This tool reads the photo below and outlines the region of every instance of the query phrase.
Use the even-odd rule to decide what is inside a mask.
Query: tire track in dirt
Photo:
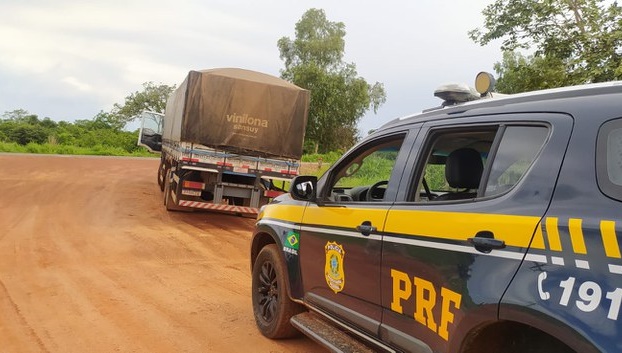
[[[26,319],[22,314],[18,306],[12,298],[2,280],[0,280],[0,289],[2,297],[6,298],[9,307],[2,311],[2,320],[8,321],[8,320],[11,315],[9,315],[9,311],[13,313],[15,317],[23,329],[25,329],[29,334],[30,339],[34,340],[40,351],[46,353],[51,353],[48,351],[40,338],[28,323]],[[0,307],[4,306],[6,307],[6,305],[0,305]],[[0,303],[2,302],[0,299]]]

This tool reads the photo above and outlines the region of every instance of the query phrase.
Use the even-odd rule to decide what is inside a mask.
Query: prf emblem
[[[336,293],[337,293],[343,290],[345,283],[345,278],[343,266],[343,261],[345,253],[343,247],[335,242],[327,242],[325,249],[326,258],[325,267],[325,276],[328,286]]]

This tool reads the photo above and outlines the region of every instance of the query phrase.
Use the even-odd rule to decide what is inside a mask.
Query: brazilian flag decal
[[[292,230],[287,233],[285,244],[286,247],[291,249],[298,250],[299,248],[299,233],[296,233],[298,232]]]

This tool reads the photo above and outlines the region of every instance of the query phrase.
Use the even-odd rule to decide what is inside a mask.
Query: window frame
[[[420,205],[437,205],[473,203],[483,201],[499,198],[511,192],[517,188],[529,173],[542,153],[549,141],[552,135],[552,127],[550,123],[546,121],[520,120],[506,120],[494,120],[484,121],[472,124],[466,124],[454,125],[446,124],[430,126],[423,139],[421,146],[422,153],[418,156],[414,166],[414,170],[405,201],[406,203]],[[454,200],[445,200],[433,202],[416,200],[416,193],[420,193],[421,177],[426,165],[432,148],[439,135],[466,132],[477,132],[486,130],[496,130],[495,135],[490,147],[480,182],[480,186],[477,191],[477,195],[474,199]],[[486,189],[492,168],[507,128],[515,126],[530,127],[541,127],[547,129],[547,135],[539,149],[532,160],[530,165],[521,176],[519,180],[509,189],[497,194],[485,196]]]
[[[488,160],[491,154],[494,154],[498,145],[498,138],[501,125],[497,122],[493,122],[474,125],[468,125],[452,126],[444,125],[431,127],[428,131],[421,146],[421,153],[416,164],[410,188],[407,194],[406,202],[420,205],[435,204],[460,203],[473,202],[472,199],[462,200],[454,200],[438,201],[434,203],[429,202],[417,201],[416,195],[420,192],[420,187],[422,179],[422,175],[427,165],[427,161],[434,146],[439,136],[448,134],[465,132],[484,131],[486,130],[495,131],[495,135],[489,153]],[[489,169],[489,162],[484,167],[480,181],[480,186],[487,178],[486,176]],[[478,199],[479,197],[480,188],[478,188]]]
[[[396,161],[389,177],[387,188],[383,201],[348,201],[347,204],[355,204],[371,203],[375,204],[391,202],[395,202],[395,195],[389,194],[389,188],[397,189],[403,170],[396,167],[402,163],[404,164],[411,147],[412,141],[416,135],[413,137],[409,130],[400,130],[393,132],[384,134],[368,141],[364,141],[352,149],[335,163],[323,177],[322,189],[318,195],[318,200],[322,205],[343,204],[343,201],[331,200],[330,195],[338,180],[336,180],[339,172],[357,158],[364,154],[371,155],[368,151],[380,145],[397,140],[401,137],[401,143],[400,148],[396,157]],[[400,175],[397,174],[399,170]]]

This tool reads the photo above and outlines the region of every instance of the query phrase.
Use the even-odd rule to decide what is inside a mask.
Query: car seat
[[[469,199],[477,197],[477,191],[483,171],[483,164],[480,154],[475,149],[469,148],[461,148],[451,152],[447,158],[445,169],[445,177],[450,187],[458,189],[466,189],[459,192],[443,194],[434,199],[434,201],[453,200]]]

